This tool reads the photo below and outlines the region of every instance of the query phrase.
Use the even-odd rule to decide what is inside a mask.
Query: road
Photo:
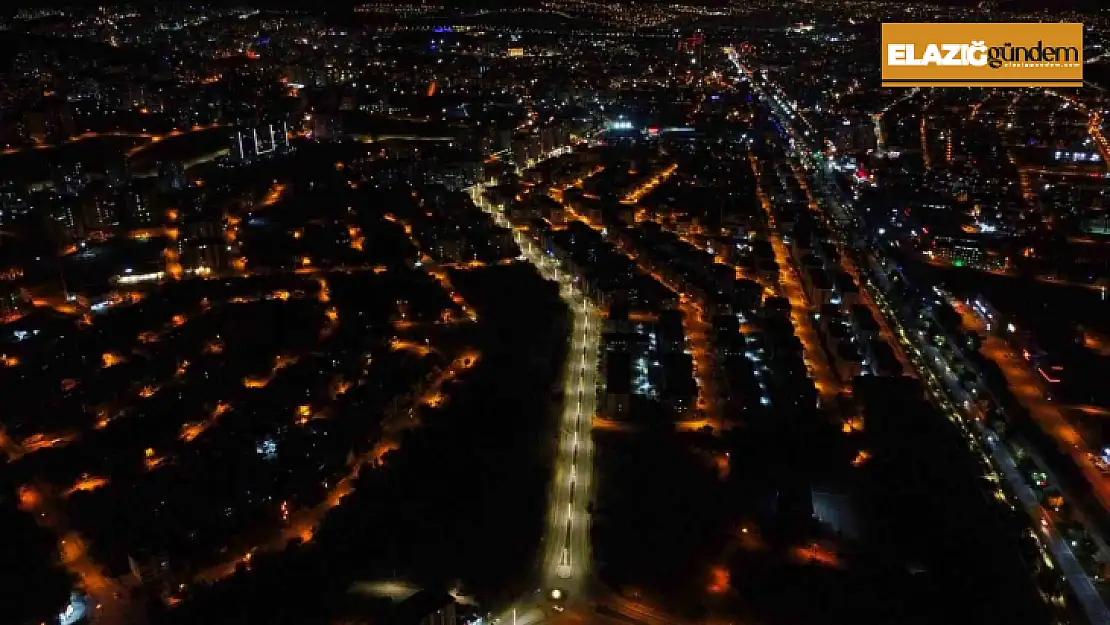
[[[990,454],[990,464],[1009,484],[1017,499],[1032,519],[1039,524],[1041,543],[1051,552],[1053,564],[1059,567],[1092,623],[1110,624],[1110,613],[1090,578],[1080,565],[1071,547],[1058,531],[1052,516],[1042,505],[1025,478],[1018,469],[1010,451],[989,428],[981,427],[987,443],[985,451]],[[931,345],[923,342],[924,352],[916,352],[915,346],[910,347],[915,356],[931,363],[931,370],[939,375],[940,381],[931,372],[927,378],[930,394],[935,396],[934,401],[941,404],[943,409],[955,416],[956,406],[966,406],[973,403],[973,399],[944,359],[943,354]],[[1050,476],[1050,483],[1058,483],[1055,477]],[[937,388],[942,383],[944,388]]]
[[[45,150],[79,142],[89,139],[108,137],[124,137],[151,140],[132,149],[127,156],[132,156],[153,144],[168,138],[179,136],[191,132],[206,130],[223,126],[217,122],[205,125],[196,125],[187,129],[177,129],[161,134],[147,132],[125,131],[86,132],[53,144],[43,143],[25,147],[7,148],[0,152],[0,156],[8,155],[33,150]]]
[[[442,387],[474,367],[481,355],[478,351],[468,350],[456,356],[450,365],[442,371],[422,381],[419,389],[406,400],[396,404],[382,416],[380,438],[368,452],[352,457],[347,474],[340,477],[330,489],[323,501],[312,507],[292,513],[276,539],[233,552],[223,561],[199,572],[191,579],[192,583],[213,584],[234,574],[240,564],[249,565],[256,553],[283,550],[294,538],[308,543],[328,513],[341,504],[344,498],[351,493],[362,469],[378,466],[387,452],[398,448],[402,433],[420,425],[420,406],[434,406],[443,400]],[[111,623],[103,619],[98,622]]]
[[[879,327],[879,337],[891,347],[896,358],[903,368],[904,375],[914,377],[913,369],[900,347],[899,341],[895,338],[883,316],[866,288],[860,288],[859,295],[859,303],[868,308]],[[798,164],[791,162],[791,168],[798,183],[805,193],[811,210],[820,215],[821,209],[817,194],[811,187],[820,185],[810,185],[806,175]],[[865,281],[861,279],[862,270],[856,264],[852,255],[841,253],[840,258],[840,269],[849,275],[855,284],[863,285]],[[916,89],[888,106],[879,114],[879,118],[894,105],[905,101],[916,93]],[[868,357],[874,359],[874,353],[868,348]],[[825,222],[829,223],[826,215]]]
[[[925,385],[928,396],[948,418],[963,425],[971,446],[988,460],[993,470],[1007,481],[1023,506],[1036,504],[1036,508],[1025,507],[1041,530],[1041,540],[1051,554],[1053,561],[1076,596],[1090,622],[1102,625],[1110,625],[1110,613],[1086,573],[1078,564],[1073,552],[1035,499],[1031,502],[1022,493],[1022,488],[1029,494],[1029,488],[1021,473],[1013,469],[1013,461],[1004,445],[994,443],[993,433],[978,425],[971,398],[940,353],[917,332],[903,327],[892,307],[886,307],[897,335],[901,339],[905,354],[909,356]],[[780,124],[790,137],[792,146],[801,154],[811,154],[812,150],[803,137],[794,131],[788,118],[772,106]],[[756,82],[755,76],[742,65],[734,50],[730,50],[729,55],[738,72],[752,81],[753,90],[761,99],[769,100],[764,91],[764,86]],[[822,186],[821,191],[829,205],[842,216],[851,215],[852,210],[844,205],[836,194],[830,193]],[[886,298],[868,283],[860,285],[874,291],[871,295],[881,307]],[[986,451],[977,445],[977,433],[983,433],[987,441]]]
[[[543,561],[544,588],[559,588],[570,597],[581,597],[589,570],[589,504],[593,474],[593,450],[590,432],[592,416],[596,412],[597,362],[601,322],[597,314],[581,296],[567,289],[566,304],[574,310],[573,334],[564,381],[564,405],[561,420],[560,440],[549,503],[549,528],[544,540]]]
[[[993,433],[988,433],[987,440],[992,454],[996,460],[995,464],[1011,484],[1020,484],[1015,490],[1016,496],[1031,517],[1040,520],[1043,535],[1042,539],[1052,554],[1053,560],[1061,569],[1068,580],[1072,582],[1071,586],[1087,614],[1091,617],[1092,623],[1110,623],[1110,614],[1091,580],[1075,558],[1070,546],[1057,530],[1050,515],[1041,505],[1038,498],[1024,481],[1010,454]]]
[[[76,579],[87,596],[92,607],[92,619],[98,623],[115,623],[126,622],[134,607],[130,602],[128,581],[133,581],[129,575],[119,579],[110,577],[91,557],[85,540],[81,535],[69,528],[56,497],[49,489],[26,484],[19,491],[19,508],[32,515],[40,526],[55,533],[58,538],[58,550],[62,565]]]
[[[920,92],[920,88],[915,87],[908,90],[900,97],[872,116],[875,136],[876,138],[876,152],[883,153],[886,149],[886,137],[882,125],[883,116],[895,106],[915,96]]]
[[[602,322],[600,312],[575,284],[575,279],[538,245],[514,228],[515,239],[526,259],[537,268],[542,276],[559,284],[561,297],[572,314],[572,326],[563,384],[563,405],[559,422],[558,446],[548,504],[548,524],[539,553],[541,594],[525,597],[499,617],[502,623],[521,622],[521,616],[527,614],[530,622],[536,622],[534,615],[555,603],[562,608],[584,604],[590,569],[589,519],[593,480],[593,446],[591,432],[592,417],[596,412],[600,338]],[[475,185],[470,191],[475,204],[490,214],[499,225],[512,229],[512,225],[501,211],[490,205],[484,196],[485,186]]]
[[[476,350],[465,350],[458,354],[447,368],[429,375],[407,399],[398,402],[382,417],[380,438],[368,453],[350,457],[348,473],[340,478],[318,505],[292,513],[273,540],[234,551],[221,562],[198,572],[192,578],[175,580],[190,583],[213,584],[233,574],[240,563],[248,565],[256,552],[283,550],[294,538],[309,542],[323,518],[351,492],[361,469],[378,465],[386,452],[397,448],[402,432],[420,425],[420,406],[437,406],[445,400],[444,386],[473,368],[482,355]],[[145,619],[141,604],[129,592],[141,582],[131,573],[113,577],[91,556],[85,539],[68,525],[61,499],[73,491],[94,489],[105,483],[105,479],[85,478],[67,492],[56,492],[47,487],[30,484],[20,487],[18,507],[32,516],[39,525],[56,533],[62,566],[77,579],[79,587],[88,597],[88,619],[92,622],[107,625],[135,622]],[[15,458],[29,451],[26,442],[18,445],[0,431],[0,447]],[[422,344],[410,344],[398,338],[394,349],[424,348],[429,352],[434,349]],[[196,437],[208,424],[184,428],[182,436]],[[278,361],[267,381],[281,368],[293,358]],[[209,417],[213,421],[229,407],[226,403]],[[182,599],[178,595],[167,600],[173,605]],[[325,285],[319,297],[327,299]],[[48,438],[49,445],[58,439]]]
[[[834,408],[838,406],[837,397],[843,390],[840,380],[825,353],[813,324],[812,312],[798,280],[796,267],[782,239],[771,204],[762,191],[758,181],[765,175],[754,155],[749,154],[749,163],[755,177],[757,198],[767,215],[768,223],[771,227],[768,234],[776,264],[780,267],[779,282],[776,286],[777,295],[788,298],[791,320],[796,333],[803,346],[804,361],[817,389],[822,405]]]
[[[1043,431],[1054,439],[1062,453],[1071,458],[1089,484],[1091,491],[1104,509],[1110,510],[1110,478],[1103,474],[1091,460],[1089,454],[1095,453],[1066,416],[1062,406],[1052,401],[1046,396],[1043,383],[1031,364],[1020,355],[1017,350],[1002,338],[986,330],[983,320],[966,305],[958,301],[953,301],[953,306],[960,314],[964,327],[982,337],[983,341],[980,352],[997,364],[1007,382],[1008,390]],[[1110,549],[1090,521],[1083,523],[1099,544],[1105,555],[1110,555]]]

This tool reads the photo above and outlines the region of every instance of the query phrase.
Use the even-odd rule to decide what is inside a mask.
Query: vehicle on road
[[[1110,475],[1110,464],[1102,457],[1092,452],[1087,452],[1086,455],[1088,461],[1103,474]]]
[[[559,588],[554,588],[549,593],[549,598],[551,601],[553,609],[560,612],[564,610],[564,604],[566,600],[566,595],[565,591]]]

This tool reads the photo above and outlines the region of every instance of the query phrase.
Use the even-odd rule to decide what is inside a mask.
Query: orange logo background
[[[1079,87],[1083,85],[1083,25],[1078,23],[883,23],[882,28],[882,87],[1020,86],[1025,87]],[[942,56],[955,58],[941,64],[914,65],[912,61],[926,58],[930,44],[935,44]],[[981,62],[984,57],[992,59],[989,64],[972,65],[959,63],[965,55]],[[952,46],[981,46],[970,54],[963,50],[954,52]],[[938,60],[935,55],[928,60]]]

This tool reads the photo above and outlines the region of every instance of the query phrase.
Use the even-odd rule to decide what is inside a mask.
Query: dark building
[[[383,622],[383,625],[456,625],[455,602],[451,596],[445,593],[421,590],[397,605]]]
[[[158,163],[159,188],[164,191],[177,191],[185,188],[186,184],[186,176],[184,164],[179,161],[166,161]]]
[[[78,162],[65,162],[57,165],[53,168],[52,175],[52,182],[57,193],[70,196],[79,194],[84,188],[87,181],[84,168],[82,164]]]
[[[122,157],[110,160],[104,165],[104,178],[107,184],[112,187],[117,187],[126,186],[130,181],[130,172],[126,159]]]
[[[606,356],[606,382],[604,404],[604,411],[607,416],[617,418],[626,416],[629,410],[632,390],[631,372],[632,368],[632,359],[630,355],[621,353],[611,353]]]

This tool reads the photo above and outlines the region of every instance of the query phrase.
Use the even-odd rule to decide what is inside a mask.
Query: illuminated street
[[[999,336],[987,332],[981,319],[965,306],[958,305],[958,310],[966,327],[980,334],[983,338],[981,353],[996,363],[1006,377],[1010,391],[1043,430],[1056,440],[1062,452],[1070,456],[1089,482],[1092,491],[1105,509],[1110,510],[1110,480],[1090,460],[1091,449],[1074,425],[1069,422],[1059,404],[1053,402],[1046,397],[1040,380],[1028,361],[1021,357],[1018,351]]]
[[[590,571],[589,512],[593,474],[591,423],[597,404],[597,374],[601,316],[574,284],[574,280],[537,246],[518,231],[513,230],[516,240],[526,258],[548,279],[558,282],[563,300],[572,313],[571,347],[568,353],[563,388],[563,401],[556,459],[548,502],[548,521],[540,551],[543,600],[558,592],[563,605],[578,603],[583,600]],[[502,214],[486,201],[481,185],[471,188],[471,196],[477,205],[493,215],[500,225],[511,227]],[[519,612],[532,611],[535,607],[526,602],[515,608]],[[512,614],[505,614],[502,619],[510,619]]]
[[[1042,557],[1058,566],[1090,622],[1102,624],[1110,623],[1110,612],[1086,571],[1079,565],[1071,547],[1029,488],[1006,447],[998,443],[997,435],[983,427],[986,448],[965,424],[980,424],[972,399],[939,351],[919,331],[906,331],[882,295],[868,282],[867,296],[883,313],[878,318],[892,321],[901,347],[899,358],[909,360],[924,382],[927,393],[934,404],[953,422],[962,424],[970,449],[989,463],[993,474],[983,476],[996,482],[999,476],[1005,479],[1042,534],[1039,544]],[[1008,379],[1011,389],[1043,428],[1060,442],[1062,448],[1073,457],[1092,483],[1092,489],[1105,506],[1110,494],[1110,485],[1086,457],[1086,449],[1074,427],[1067,423],[1059,409],[1045,399],[1031,370],[1002,339],[988,335],[982,351],[1000,366]],[[728,53],[738,73],[748,77],[757,93],[766,98],[756,77],[742,65],[736,52],[729,48]],[[800,155],[812,153],[803,138],[795,132],[786,118],[779,118]],[[823,199],[841,215],[851,214],[838,197],[825,193]],[[964,308],[960,310],[966,325],[984,334],[981,322]],[[1006,499],[999,490],[996,496]]]
[[[813,316],[797,278],[797,270],[775,224],[770,202],[763,195],[757,186],[758,197],[772,227],[769,235],[776,263],[780,266],[779,281],[776,287],[789,302],[791,310],[791,320],[797,334],[803,345],[806,365],[814,379],[822,404],[835,407],[837,395],[842,391],[842,386],[832,370],[813,324]],[[750,164],[757,179],[762,173],[754,156],[749,156]]]
[[[1047,7],[995,0],[964,4],[667,2],[360,1],[348,6],[180,3],[15,3],[0,21],[9,54],[0,71],[0,384],[9,401],[0,420],[0,458],[11,476],[0,518],[9,530],[4,624],[31,625],[1110,625],[1110,275],[1110,13],[1098,1]],[[984,26],[961,44],[944,38],[955,22]]]

